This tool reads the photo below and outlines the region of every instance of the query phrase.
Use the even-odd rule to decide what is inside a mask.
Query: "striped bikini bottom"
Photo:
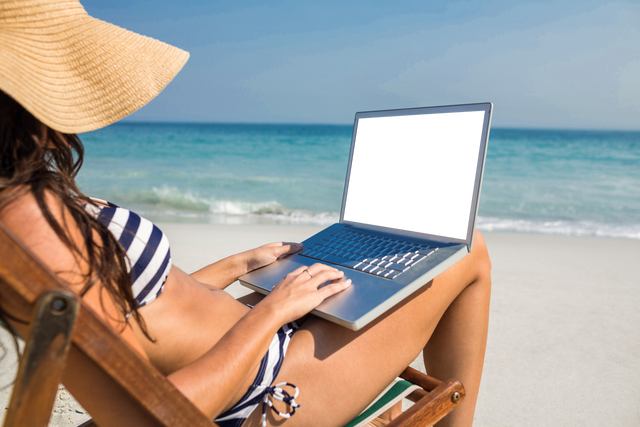
[[[263,404],[263,426],[266,427],[266,410],[267,406],[283,418],[288,418],[294,414],[296,409],[300,407],[294,400],[298,393],[298,389],[293,385],[286,383],[272,384],[279,372],[291,338],[299,326],[296,322],[292,322],[281,327],[274,337],[266,354],[262,359],[258,373],[254,381],[245,394],[235,405],[214,420],[220,427],[241,427],[244,422],[262,402]],[[286,402],[291,409],[289,413],[281,413],[273,407],[271,398]],[[290,387],[294,392],[293,396],[281,387]]]

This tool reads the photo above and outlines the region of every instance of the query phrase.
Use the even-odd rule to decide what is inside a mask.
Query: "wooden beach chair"
[[[210,427],[215,424],[202,413],[186,398],[156,369],[137,355],[117,334],[24,246],[4,225],[0,222],[0,305],[26,341],[4,426],[9,427],[44,427],[48,425],[57,390],[65,369],[76,369],[83,373],[84,380],[79,384],[65,384],[66,388],[102,427],[140,426],[189,427]],[[419,387],[407,396],[416,403],[391,423],[389,427],[428,426],[433,425],[458,405],[464,396],[464,387],[456,380],[439,381],[408,367],[400,377]],[[369,408],[369,415],[392,404],[393,400],[387,394]],[[102,421],[100,414],[107,410],[117,420],[110,424]],[[367,415],[360,415],[360,422],[366,422]],[[393,389],[411,387],[403,383]],[[92,420],[82,426],[94,425]]]

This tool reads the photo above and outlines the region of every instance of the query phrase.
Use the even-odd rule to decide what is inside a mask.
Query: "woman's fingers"
[[[276,242],[263,245],[262,248],[268,248],[274,255],[281,256],[297,252],[303,248],[303,246],[301,243],[291,242]]]
[[[291,272],[285,276],[284,280],[288,279],[292,280],[296,278],[302,273],[304,269],[309,268],[305,266],[301,266]]]
[[[342,291],[349,287],[351,284],[351,279],[344,279],[342,280],[338,280],[331,282],[319,289],[319,291],[323,300],[330,296]]]
[[[336,268],[329,265],[318,263],[316,263],[312,265],[307,267],[304,267],[302,271],[307,270],[307,274],[313,277],[318,274],[325,271],[337,273],[344,273]]]
[[[300,266],[289,274],[277,285],[272,289],[272,293],[264,300],[272,301],[287,310],[280,309],[279,311],[286,319],[296,319],[310,312],[328,297],[345,289],[351,284],[351,280],[341,280],[345,277],[343,272],[330,266],[322,264],[315,264],[311,266]]]
[[[303,273],[305,269],[306,270],[312,270],[317,272],[320,271],[328,269],[330,270],[339,271],[338,269],[324,264],[312,264],[314,265],[310,266],[303,265],[297,268],[287,275],[286,277],[296,277]],[[313,275],[313,273],[310,274]]]
[[[279,259],[291,254],[295,253],[299,251],[304,247],[301,243],[286,242],[282,242],[280,247],[276,247],[274,255]]]
[[[341,278],[344,276],[344,272],[336,269],[330,268],[332,269],[312,270],[307,268],[308,272],[302,271],[301,274],[304,280],[308,280],[318,287],[329,281],[333,281]],[[305,276],[311,276],[309,277],[303,277]]]
[[[321,284],[328,280],[333,280],[344,275],[343,272],[333,267],[323,264],[316,263],[311,266],[303,266],[299,267],[286,276],[288,278],[294,279],[299,279],[304,281],[308,281],[312,279],[316,279],[315,282],[324,278],[325,280],[318,283]],[[330,277],[332,278],[325,278]]]
[[[343,279],[344,272],[332,267],[322,264],[315,264],[309,267],[303,266],[298,268],[285,277],[285,279],[280,283],[289,286],[293,286],[304,292],[314,292],[328,287],[328,289],[318,294],[323,300],[329,296],[349,286],[351,282],[350,279],[347,284]],[[336,282],[343,282],[339,285],[332,285]]]

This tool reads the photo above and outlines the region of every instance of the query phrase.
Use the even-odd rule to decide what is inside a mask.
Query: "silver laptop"
[[[353,330],[360,329],[426,284],[471,251],[492,113],[492,103],[475,104],[363,112],[356,113],[339,224],[335,224],[306,240],[302,251],[239,278],[243,285],[266,295],[286,274],[303,265],[308,266],[318,262],[332,265],[344,271],[346,278],[352,279],[352,286],[324,301],[311,313]]]

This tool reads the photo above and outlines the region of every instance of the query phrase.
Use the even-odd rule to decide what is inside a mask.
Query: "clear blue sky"
[[[91,15],[139,33],[159,39],[189,51],[192,56],[182,71],[157,99],[129,117],[133,120],[153,120],[219,122],[352,123],[355,111],[489,101],[495,103],[494,126],[640,130],[640,2],[611,2],[590,0],[522,2],[515,0],[461,1],[320,1],[108,0],[86,0],[82,3]]]

